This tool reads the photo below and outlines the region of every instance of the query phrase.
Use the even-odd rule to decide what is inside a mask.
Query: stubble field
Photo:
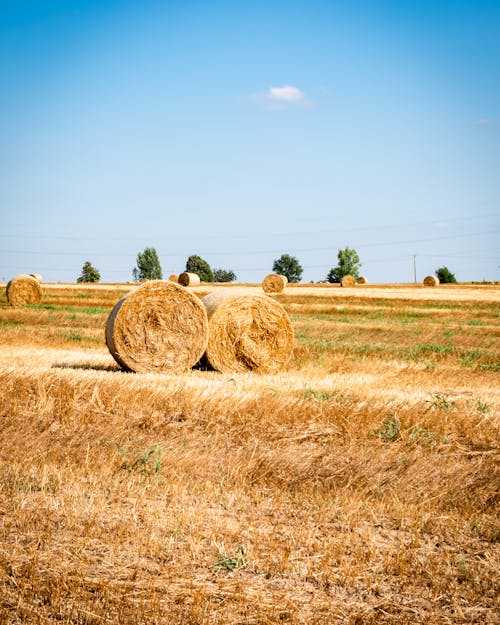
[[[110,309],[132,285],[44,285],[44,303],[19,309],[8,306],[0,285],[0,624],[127,624],[240,625],[364,623],[491,624],[498,623],[499,524],[498,519],[498,448],[500,392],[500,287],[486,286],[424,288],[419,286],[337,288],[321,286],[292,286],[276,297],[290,314],[295,334],[295,350],[287,370],[277,375],[227,374],[198,370],[179,375],[130,374],[120,371],[104,344],[104,328]],[[192,289],[200,297],[217,287],[209,285]]]

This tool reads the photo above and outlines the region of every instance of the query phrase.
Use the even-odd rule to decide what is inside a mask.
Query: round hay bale
[[[40,283],[42,283],[42,275],[37,273],[34,273],[29,275],[34,278]]]
[[[438,277],[434,275],[429,275],[424,278],[423,282],[424,286],[433,287],[437,287],[440,283]]]
[[[356,286],[356,282],[355,278],[351,275],[346,275],[342,278],[341,282],[341,286],[344,287],[354,287]]]
[[[273,273],[268,275],[263,279],[262,283],[262,287],[265,293],[281,293],[287,285],[288,281],[287,277],[276,273]]]
[[[178,277],[178,283],[184,286],[196,286],[200,285],[201,281],[199,276],[195,273],[186,272],[182,272]]]
[[[283,369],[291,357],[293,346],[293,332],[290,320],[283,306],[266,295],[257,293],[251,294],[233,289],[221,289],[206,296],[201,300],[207,311],[209,323],[209,339],[205,359],[212,368],[221,372],[244,372],[273,373]]]
[[[22,306],[26,304],[34,304],[42,302],[43,292],[39,281],[30,275],[18,275],[9,281],[6,287],[6,295],[8,303],[13,306]]]
[[[178,283],[178,275],[176,274],[170,274],[169,278],[167,279],[171,282]]]
[[[367,278],[363,276],[361,276],[357,278],[356,281],[357,284],[367,284],[368,282]]]
[[[137,372],[179,372],[188,370],[200,360],[206,348],[208,340],[208,321],[206,311],[200,300],[181,286],[168,281],[151,280],[136,288],[118,302],[109,315],[106,326],[105,336],[107,345],[113,357],[125,369]]]

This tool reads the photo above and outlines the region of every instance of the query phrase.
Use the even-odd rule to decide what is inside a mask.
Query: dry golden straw
[[[113,357],[125,369],[137,372],[182,372],[187,370],[199,361],[205,351],[208,340],[208,322],[205,308],[196,296],[177,284],[167,281],[152,280],[145,283],[129,293],[116,304],[108,318],[106,328],[106,343]]]
[[[438,277],[433,275],[429,275],[424,278],[423,283],[425,286],[432,287],[438,286],[440,283]]]
[[[355,287],[356,283],[356,282],[355,278],[351,275],[346,275],[342,278],[341,282],[341,286],[344,287]]]
[[[196,286],[200,285],[201,281],[198,275],[194,273],[186,272],[182,272],[178,277],[178,283],[184,286]]]
[[[6,287],[6,295],[8,303],[13,306],[22,306],[26,304],[34,304],[42,302],[43,292],[40,283],[37,279],[29,275],[18,275],[9,281]]]
[[[287,277],[276,273],[273,273],[268,275],[263,279],[262,283],[262,287],[265,293],[279,293],[283,291],[286,286],[288,282]]]
[[[293,348],[293,332],[290,320],[284,308],[277,302],[264,294],[250,294],[229,289],[221,289],[206,296],[201,300],[207,311],[209,322],[209,338],[205,357],[211,367],[220,372],[245,372],[272,373],[282,370],[290,359]]]
[[[169,278],[167,279],[170,281],[176,283],[178,282],[178,275],[176,274],[170,274]]]
[[[40,283],[42,283],[42,275],[37,273],[34,273],[29,275],[34,278]]]
[[[361,276],[357,278],[356,283],[359,284],[367,284],[368,282],[367,278],[363,276]]]

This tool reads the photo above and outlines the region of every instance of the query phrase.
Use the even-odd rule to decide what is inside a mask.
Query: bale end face
[[[285,288],[289,280],[285,276],[274,273],[268,275],[263,279],[262,284],[262,288],[265,293],[281,293]]]
[[[347,275],[342,278],[341,282],[341,286],[345,288],[346,287],[354,287],[356,286],[356,282],[355,278],[351,275]]]
[[[188,286],[196,286],[200,285],[201,281],[199,276],[195,273],[187,272],[182,272],[178,277],[178,283],[183,286],[187,287]]]
[[[435,287],[439,285],[440,283],[438,277],[433,275],[429,275],[424,278],[423,283],[425,286],[430,287]]]
[[[6,296],[9,304],[16,307],[28,304],[36,304],[41,302],[43,297],[43,291],[39,281],[31,275],[18,275],[9,281],[6,287]]]
[[[357,278],[356,281],[357,284],[367,284],[368,282],[367,278],[363,276],[361,276]]]

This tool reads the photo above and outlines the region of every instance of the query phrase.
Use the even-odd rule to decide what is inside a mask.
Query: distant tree
[[[159,259],[155,248],[151,247],[146,247],[143,252],[138,252],[136,262],[137,266],[133,268],[132,273],[135,280],[140,281],[144,279],[152,279],[150,280],[162,279],[162,271]]]
[[[213,282],[231,282],[236,281],[237,277],[235,273],[231,270],[227,270],[218,268],[213,270]]]
[[[439,278],[440,283],[456,283],[457,281],[455,276],[445,265],[435,271],[435,275]]]
[[[92,266],[92,264],[87,260],[82,267],[81,275],[77,279],[77,283],[94,283],[99,282],[100,278],[100,273],[98,269]]]
[[[281,275],[286,276],[289,283],[295,283],[300,282],[303,273],[303,269],[298,260],[294,257],[287,254],[283,254],[277,259],[273,261],[273,271]]]
[[[347,247],[338,251],[338,265],[330,270],[327,276],[328,282],[333,283],[341,282],[342,278],[347,275],[351,275],[355,278],[359,278],[359,272],[361,265],[359,257],[356,251]]]
[[[197,274],[202,282],[214,282],[214,276],[211,268],[207,261],[199,256],[195,255],[191,255],[187,260],[186,265],[186,272],[195,273]]]

